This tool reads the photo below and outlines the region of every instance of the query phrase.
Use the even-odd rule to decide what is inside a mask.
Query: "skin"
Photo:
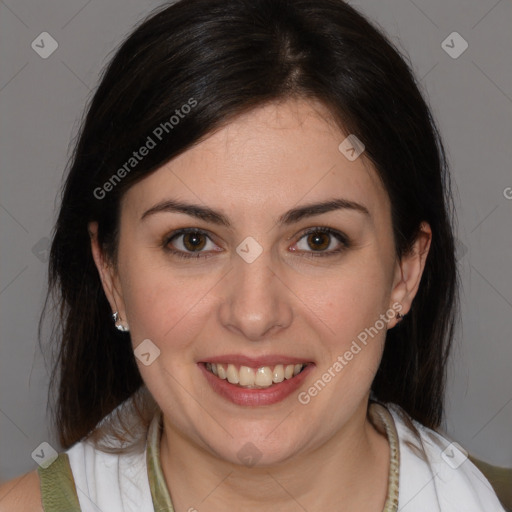
[[[387,329],[395,327],[397,320],[393,318],[306,406],[299,403],[296,392],[278,404],[259,407],[238,406],[214,393],[196,364],[210,357],[234,353],[255,357],[277,353],[303,358],[316,364],[299,391],[307,390],[348,349],[356,336],[398,302],[406,315],[418,288],[431,240],[431,229],[424,222],[411,252],[399,260],[394,250],[389,197],[364,154],[351,163],[337,148],[345,137],[321,104],[298,99],[268,105],[244,114],[129,189],[122,199],[118,260],[112,265],[97,244],[95,223],[89,224],[92,252],[113,312],[118,311],[122,322],[128,324],[134,349],[148,337],[160,350],[160,355],[148,367],[137,361],[144,381],[165,415],[160,454],[163,471],[176,510],[221,511],[228,507],[252,511],[339,510],[381,511],[386,497],[389,460],[388,440],[368,421],[367,406],[371,384],[381,359]],[[177,229],[190,227],[207,231],[202,259],[182,259],[164,250],[166,238]],[[369,215],[347,208],[310,216],[288,225],[278,225],[278,218],[293,207],[340,198],[364,205]],[[231,224],[230,228],[181,213],[164,211],[140,218],[157,203],[170,199],[206,206],[225,215]],[[328,234],[320,239],[330,256],[318,256],[318,245],[309,245],[304,230],[322,226],[341,232],[350,240],[348,248]],[[262,254],[250,265],[237,254],[236,247],[250,235],[264,248]],[[241,465],[236,453],[249,441],[261,452],[261,458],[253,468]],[[170,242],[167,246],[185,252],[183,235]]]

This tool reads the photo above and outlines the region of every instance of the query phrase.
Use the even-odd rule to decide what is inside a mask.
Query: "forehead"
[[[129,189],[122,202],[130,207],[130,211],[140,215],[154,204],[170,197],[204,204],[212,208],[227,212],[232,209],[239,216],[250,218],[256,213],[266,213],[277,216],[287,209],[299,204],[339,197],[364,204],[374,217],[389,207],[387,194],[375,171],[363,154],[352,162],[339,149],[339,145],[347,136],[335,124],[327,109],[319,103],[297,99],[263,106],[239,116]]]

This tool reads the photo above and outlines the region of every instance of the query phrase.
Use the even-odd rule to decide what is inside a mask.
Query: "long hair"
[[[99,422],[126,403],[146,424],[156,406],[148,395],[135,361],[129,335],[117,331],[91,254],[88,222],[98,221],[98,240],[106,255],[116,264],[120,201],[127,189],[241,114],[268,103],[297,97],[317,100],[326,106],[344,134],[354,133],[365,144],[365,152],[385,186],[391,202],[394,243],[399,258],[409,251],[422,221],[428,222],[434,233],[422,280],[411,310],[399,327],[388,331],[382,361],[371,388],[378,400],[397,403],[422,424],[436,429],[442,420],[446,365],[454,330],[457,305],[457,276],[452,229],[452,204],[447,160],[435,122],[406,59],[367,19],[341,0],[183,0],[159,10],[139,25],[120,47],[104,73],[83,120],[62,192],[60,212],[54,231],[49,264],[49,289],[41,322],[52,299],[58,313],[52,337],[56,352],[50,388],[56,390],[54,422],[64,449],[92,433]],[[156,144],[144,158],[125,165],[150,136]],[[127,427],[117,428],[110,419],[106,425],[121,438]]]

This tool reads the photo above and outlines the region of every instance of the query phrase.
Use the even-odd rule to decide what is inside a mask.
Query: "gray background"
[[[509,338],[512,331],[512,187],[512,60],[512,4],[506,0],[454,0],[362,0],[351,3],[380,25],[409,57],[437,120],[447,146],[452,167],[459,218],[458,253],[462,279],[462,325],[450,368],[445,431],[474,455],[497,465],[512,466],[512,345]],[[50,430],[46,409],[48,373],[37,344],[37,324],[45,292],[48,239],[56,213],[56,196],[84,104],[97,84],[99,73],[114,49],[133,25],[161,2],[146,0],[45,0],[0,0],[0,131],[1,184],[0,195],[1,256],[0,279],[1,336],[0,377],[0,477],[2,481],[37,467],[30,455],[43,440],[62,450]],[[40,33],[47,32],[59,43],[56,51],[44,60],[30,46]],[[442,42],[456,30],[470,45],[458,58],[453,58],[442,48]],[[446,41],[458,51],[459,42]]]

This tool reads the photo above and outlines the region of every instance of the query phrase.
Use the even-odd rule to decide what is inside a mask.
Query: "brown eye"
[[[206,244],[207,238],[205,235],[199,232],[194,232],[192,233],[186,233],[183,235],[183,244],[186,249],[193,252],[202,250]]]
[[[222,251],[211,239],[207,232],[191,228],[187,228],[174,232],[163,240],[163,247],[173,255],[179,257],[190,257],[194,258],[201,257],[210,257],[212,252],[220,252]]]
[[[329,247],[330,243],[330,235],[326,233],[319,232],[315,232],[308,235],[307,240],[308,245],[312,250],[317,251],[322,251]]]
[[[333,256],[342,252],[350,246],[348,237],[342,233],[327,227],[317,227],[309,230],[303,234],[299,240],[291,250],[300,252],[305,256]]]

